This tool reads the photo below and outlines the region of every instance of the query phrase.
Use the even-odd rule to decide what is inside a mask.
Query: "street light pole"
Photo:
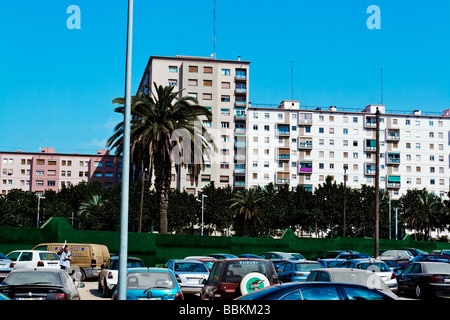
[[[37,218],[37,228],[39,228],[39,224],[40,212],[40,199],[45,199],[45,197],[44,197],[39,194],[38,195],[38,203]]]
[[[376,114],[376,166],[375,189],[375,237],[374,235],[375,241],[375,251],[374,256],[376,259],[379,255],[379,198],[379,179],[380,175],[379,171],[380,153],[380,145],[379,141],[380,127],[380,112],[377,107]]]
[[[131,109],[131,69],[132,47],[133,8],[133,0],[128,0],[128,12],[127,33],[126,56],[126,70],[125,93],[124,125],[123,144],[123,161],[122,184],[121,210],[120,225],[120,236],[119,259],[119,269],[118,286],[119,284],[118,296],[119,300],[126,300],[127,272],[127,260],[128,238],[128,222],[129,188],[130,158],[130,131]]]
[[[346,189],[347,173],[346,175],[347,168],[348,167],[344,166],[344,195],[343,212],[343,237],[346,237]]]
[[[203,237],[204,232],[203,234],[204,226],[204,198],[207,197],[205,194],[202,194],[202,215],[201,230],[201,234]]]

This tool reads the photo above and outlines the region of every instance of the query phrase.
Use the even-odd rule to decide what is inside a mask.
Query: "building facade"
[[[57,191],[64,187],[75,185],[85,180],[85,182],[98,180],[102,182],[105,187],[113,186],[121,181],[122,159],[115,161],[115,155],[110,155],[108,150],[98,150],[96,155],[76,154],[63,154],[55,153],[55,148],[42,148],[40,153],[16,151],[18,152],[0,152],[1,161],[0,166],[1,177],[0,194],[5,195],[13,189],[20,189],[38,194],[43,194],[45,190],[52,190]]]
[[[375,186],[376,156],[380,156],[380,189],[389,191],[392,199],[397,199],[409,189],[425,189],[445,199],[449,191],[450,179],[449,157],[450,151],[450,110],[445,110],[441,116],[422,115],[418,109],[410,114],[386,114],[384,105],[370,105],[360,112],[339,111],[335,106],[324,110],[318,108],[307,110],[300,109],[298,101],[283,101],[278,108],[260,108],[249,106],[248,111],[248,187],[263,186],[271,182],[277,185],[288,183],[291,188],[302,187],[308,190],[312,190],[324,181],[328,175],[339,184],[346,178],[348,186],[357,188],[363,184]],[[380,144],[379,154],[376,153],[376,113],[377,108],[380,112],[379,138]]]
[[[236,187],[246,187],[246,113],[248,105],[249,87],[249,62],[238,60],[222,60],[210,58],[180,56],[168,57],[151,56],[148,63],[139,86],[139,90],[147,94],[149,93],[149,83],[152,91],[154,87],[153,83],[164,86],[172,85],[176,91],[183,90],[180,95],[187,95],[196,98],[199,104],[209,109],[212,113],[212,121],[203,120],[203,124],[209,131],[215,143],[216,150],[211,149],[206,152],[205,162],[206,166],[205,171],[201,173],[198,185],[191,181],[188,169],[182,168],[178,181],[174,168],[173,170],[171,187],[176,189],[178,182],[181,190],[185,189],[190,193],[195,193],[214,180],[217,187],[229,185]]]

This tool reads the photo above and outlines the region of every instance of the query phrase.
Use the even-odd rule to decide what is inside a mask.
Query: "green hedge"
[[[128,255],[141,258],[147,266],[161,265],[170,259],[196,255],[203,255],[211,253],[231,253],[237,255],[247,253],[259,254],[268,251],[298,252],[308,259],[314,258],[317,254],[324,251],[342,249],[350,249],[374,255],[374,240],[370,238],[339,238],[335,239],[303,238],[297,237],[292,230],[287,229],[280,239],[265,238],[207,236],[175,234],[157,234],[128,232]],[[5,254],[18,249],[30,249],[39,243],[50,242],[60,242],[97,243],[106,245],[111,253],[119,253],[120,232],[75,230],[65,218],[51,218],[40,228],[0,227],[0,252]],[[406,247],[418,248],[429,252],[436,250],[450,248],[450,243],[413,241],[408,235],[404,240],[397,240],[379,239],[379,249]]]

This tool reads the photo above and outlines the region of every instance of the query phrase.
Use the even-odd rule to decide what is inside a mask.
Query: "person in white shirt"
[[[68,247],[69,246],[65,245],[64,250],[61,254],[60,259],[60,263],[61,269],[65,269],[63,270],[69,271],[70,265],[70,261],[72,260],[71,255],[72,254],[68,251]]]

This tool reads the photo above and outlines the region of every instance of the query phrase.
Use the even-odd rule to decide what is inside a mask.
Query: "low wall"
[[[334,239],[298,238],[291,229],[287,229],[280,239],[266,238],[234,237],[203,236],[197,235],[167,234],[159,234],[128,232],[128,255],[141,258],[148,267],[162,264],[170,259],[196,255],[203,255],[211,253],[231,253],[237,255],[247,253],[259,254],[268,251],[298,252],[308,259],[314,258],[319,252],[341,249],[350,249],[374,255],[374,240],[370,238],[340,238]],[[5,254],[18,249],[30,249],[39,243],[50,242],[59,242],[94,243],[106,245],[111,253],[119,254],[120,232],[75,230],[65,218],[52,218],[39,228],[0,227],[0,252]],[[402,240],[379,239],[379,249],[408,247],[421,249],[428,252],[435,250],[450,248],[450,243],[434,242],[417,242],[408,237]]]

